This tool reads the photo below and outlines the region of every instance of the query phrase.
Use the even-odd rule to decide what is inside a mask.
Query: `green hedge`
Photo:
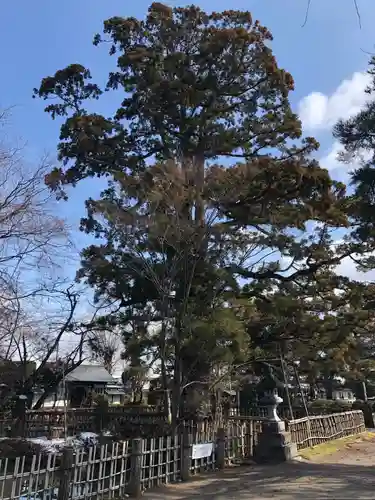
[[[319,399],[309,403],[308,407],[310,414],[315,415],[320,415],[350,411],[352,408],[352,403],[338,400],[333,400]]]
[[[374,428],[373,412],[373,408],[371,404],[372,403],[365,402],[361,400],[358,400],[353,403],[352,408],[354,410],[361,410],[363,411],[365,423],[366,427],[370,428]]]

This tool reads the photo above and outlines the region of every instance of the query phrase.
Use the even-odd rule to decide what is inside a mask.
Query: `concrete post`
[[[60,479],[58,491],[58,500],[68,500],[70,497],[70,487],[72,475],[73,465],[73,447],[66,447],[63,451],[61,463],[60,475]]]
[[[225,467],[225,442],[226,438],[225,429],[223,428],[219,428],[217,432],[216,453],[216,464],[218,469],[224,469]]]
[[[278,415],[277,411],[277,407],[283,400],[278,396],[277,389],[270,390],[261,401],[262,406],[266,406],[268,411],[267,419],[262,424],[262,432],[258,437],[258,442],[254,451],[254,458],[257,463],[276,463],[291,460],[297,456],[297,445],[291,442],[291,434],[285,430],[285,424]]]
[[[181,460],[181,481],[188,481],[191,476],[192,452],[192,441],[191,436],[187,428],[184,428],[182,441]]]
[[[131,497],[138,498],[142,495],[142,466],[143,446],[143,442],[142,438],[136,438],[131,441],[131,473],[128,492]]]

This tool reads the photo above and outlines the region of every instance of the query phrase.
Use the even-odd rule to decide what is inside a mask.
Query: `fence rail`
[[[242,461],[252,457],[265,419],[250,417],[232,417],[220,428],[203,424],[197,427],[193,434],[191,426],[186,426],[183,433],[179,435],[145,439],[138,438],[109,445],[91,447],[74,451],[67,447],[62,454],[40,455],[0,460],[0,499],[5,500],[88,500],[122,498],[127,494],[137,496],[144,490],[179,480],[188,480],[191,475],[204,471],[218,469],[237,461]],[[288,430],[299,449],[333,439],[359,433],[365,430],[363,414],[360,410],[345,413],[304,418],[287,422]],[[193,445],[206,443],[213,444],[211,455],[193,459]]]
[[[182,437],[178,435],[174,437],[170,436],[166,437],[143,440],[143,445],[142,462],[140,480],[142,490],[151,488],[163,484],[167,484],[171,482],[175,482],[180,478],[181,470],[181,459]]]
[[[77,450],[74,454],[71,449],[65,449],[63,456],[55,454],[18,458],[14,460],[0,460],[0,499],[5,500],[25,499],[42,500],[53,500],[62,498],[78,500],[95,498],[99,496],[109,498],[120,496],[124,497],[130,478],[131,465],[127,442],[122,443],[114,443],[110,446],[92,447],[87,450]],[[64,475],[68,472],[68,477]],[[65,490],[65,495],[61,490]],[[64,479],[68,479],[67,483]]]
[[[125,497],[125,491],[130,481],[131,466],[130,461],[130,456],[128,448],[128,442],[122,443],[115,443],[111,446],[94,447],[89,448],[88,452],[81,450],[73,455],[72,476],[66,498],[73,498],[77,500],[95,498],[105,495],[106,498]]]
[[[42,436],[57,437],[60,431],[61,435],[64,428],[65,418],[68,435],[73,435],[83,432],[95,432],[96,428],[94,408],[70,408],[65,413],[63,409],[41,410],[28,410],[25,415],[24,436],[30,438],[34,438]],[[165,422],[165,414],[149,410],[136,412],[134,408],[129,408],[125,407],[109,407],[108,412],[108,418],[109,424],[114,423],[121,425],[121,423],[141,424],[147,424],[151,425]],[[0,414],[0,437],[5,437],[9,435],[11,428],[14,423],[14,419],[8,414]]]
[[[262,422],[266,420],[265,418],[247,418],[235,417],[229,421],[227,427],[227,433],[225,442],[226,444],[226,460],[229,462],[234,462],[237,460],[243,460],[252,457],[254,453],[254,449],[258,441],[258,436],[262,431]]]
[[[292,438],[292,442],[296,443],[298,449],[309,447],[335,439],[360,433],[365,431],[365,426],[363,412],[360,410],[352,411],[327,415],[306,417],[288,422],[288,429],[291,433]]]
[[[132,493],[152,488],[159,485],[175,482],[187,476],[218,468],[219,460],[217,449],[218,435],[223,437],[224,464],[251,456],[256,438],[256,432],[260,432],[262,419],[247,417],[243,420],[237,417],[228,421],[226,427],[220,430],[206,423],[196,426],[193,434],[191,425],[187,425],[183,433],[176,436],[167,436],[158,438],[136,439],[110,445],[98,446],[74,451],[70,448],[65,449],[63,455],[36,455],[12,460],[8,459],[0,460],[0,499],[5,500],[25,500],[29,498],[36,500],[73,500],[124,497],[126,492]],[[213,443],[211,455],[203,458],[192,459],[192,444]],[[62,481],[68,477],[68,486]],[[136,452],[140,444],[140,455]],[[64,488],[63,495],[60,488]]]

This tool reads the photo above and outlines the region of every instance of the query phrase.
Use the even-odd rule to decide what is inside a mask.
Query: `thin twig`
[[[357,19],[358,17],[359,28],[362,29],[361,15],[360,12],[357,0],[353,0],[354,6],[356,11]],[[310,9],[311,5],[311,0],[308,0],[304,21],[302,25],[302,28],[306,26],[308,19]]]
[[[302,28],[306,26],[308,19],[311,3],[311,0],[308,0],[307,9],[306,7],[305,17],[304,21],[302,25]]]
[[[359,9],[357,0],[353,0],[354,2],[354,4],[358,20],[360,30],[361,28],[362,30],[361,15]]]

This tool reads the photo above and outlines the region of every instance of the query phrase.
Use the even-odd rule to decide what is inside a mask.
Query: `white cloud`
[[[353,254],[354,261],[352,258],[348,257],[342,259],[340,263],[336,268],[336,274],[346,276],[354,280],[364,282],[375,282],[375,269],[364,272],[357,270],[358,264],[355,262],[360,260],[362,256],[357,254]],[[336,241],[334,246],[336,246],[343,242],[342,238],[341,240]],[[370,254],[365,254],[364,257],[372,255]]]
[[[375,282],[375,269],[370,271],[362,272],[357,269],[357,265],[349,256],[341,260],[340,264],[335,267],[336,274],[340,275],[345,276],[353,280],[363,282]],[[280,259],[280,264],[282,271],[289,267],[293,260],[290,256],[282,255]],[[297,270],[303,268],[305,265],[305,261],[303,261],[298,263],[297,267],[291,268],[285,275],[291,274]],[[339,245],[343,242],[342,236],[340,239],[336,239],[332,247],[333,251]],[[352,255],[356,260],[360,260],[361,255]]]
[[[299,114],[304,128],[309,130],[324,129],[330,128],[340,119],[347,119],[357,113],[369,99],[369,95],[364,92],[370,82],[371,78],[366,72],[355,72],[351,78],[343,81],[340,84],[331,95],[326,95],[320,92],[312,92],[301,100],[299,104]]]
[[[355,262],[349,257],[343,259],[336,269],[337,274],[349,277],[351,279],[358,281],[363,281],[363,282],[367,281],[374,282],[375,280],[375,269],[367,272],[362,272],[357,270],[357,266]]]
[[[319,160],[321,166],[329,171],[330,174],[333,179],[347,183],[349,182],[349,177],[350,173],[359,168],[362,163],[367,161],[371,158],[371,154],[366,151],[360,151],[349,163],[345,163],[338,160],[338,154],[344,150],[338,141],[334,141],[331,146],[331,149],[323,156]]]
[[[335,141],[332,145],[330,151],[320,159],[320,165],[329,171],[332,177],[336,180],[344,181],[347,180],[348,173],[356,167],[356,165],[343,163],[338,161],[338,155],[342,148],[339,142]]]
[[[332,94],[328,95],[321,92],[312,92],[301,100],[299,104],[299,113],[304,129],[312,131],[328,131],[336,124],[339,119],[347,119],[357,114],[371,97],[364,91],[370,83],[372,78],[365,72],[356,72],[349,78],[342,81]],[[367,152],[361,152],[348,163],[339,162],[338,155],[343,149],[338,141],[334,141],[329,149],[319,160],[321,166],[329,171],[332,178],[348,184],[350,173],[359,167],[363,161],[367,161],[371,155]],[[375,281],[375,270],[364,273],[357,270],[356,265],[350,258],[345,258],[337,268],[337,273],[359,281]]]
[[[359,167],[361,161],[359,157],[354,159],[349,163],[345,163],[338,160],[338,156],[341,151],[343,151],[343,148],[338,141],[334,141],[331,146],[331,149],[319,160],[321,167],[322,167],[328,170],[332,178],[336,180],[341,182],[348,183],[349,179],[350,172],[354,170]]]

